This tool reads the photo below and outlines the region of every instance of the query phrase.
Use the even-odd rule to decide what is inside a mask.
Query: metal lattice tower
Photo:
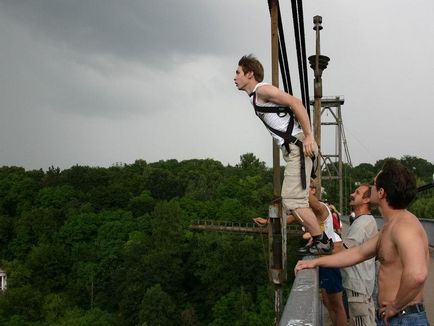
[[[343,96],[337,96],[333,97],[323,97],[321,100],[321,117],[327,114],[328,119],[321,118],[321,128],[328,126],[335,127],[334,148],[334,153],[328,153],[322,151],[321,169],[323,172],[322,180],[338,180],[339,184],[339,211],[343,211],[343,186],[344,181],[343,168],[343,153],[345,153],[346,160],[351,167],[352,165],[351,160],[344,132],[341,107],[344,103],[344,99]],[[310,100],[310,105],[314,105],[314,100]]]

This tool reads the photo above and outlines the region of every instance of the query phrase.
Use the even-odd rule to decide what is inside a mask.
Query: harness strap
[[[258,106],[256,103],[256,92],[254,92],[249,95],[253,97],[253,104],[255,113],[258,117],[264,124],[267,129],[283,139],[284,143],[283,144],[288,153],[290,153],[290,149],[289,144],[293,144],[299,147],[300,151],[300,169],[301,181],[302,189],[306,189],[306,180],[305,157],[303,151],[303,142],[298,139],[292,135],[292,131],[294,126],[294,115],[290,108],[281,106],[274,107],[270,107]],[[275,113],[279,115],[279,117],[283,117],[289,114],[290,116],[289,122],[286,131],[281,131],[274,128],[268,125],[263,118],[264,117],[258,113]],[[314,169],[312,167],[311,176],[315,177]],[[315,157],[311,158],[314,162]]]
[[[303,150],[303,142],[293,136],[290,136],[296,141],[292,141],[288,143],[294,144],[299,147],[300,153],[300,175],[301,179],[302,189],[306,189],[307,185],[306,184],[306,175],[305,160],[305,156]],[[314,179],[316,178],[315,170],[314,168],[314,164],[312,164],[312,168],[310,173],[310,177]],[[285,148],[287,149],[288,153],[290,153],[289,148],[289,144],[285,145],[284,143]],[[311,158],[312,162],[315,162],[315,155]]]
[[[270,107],[258,106],[256,103],[256,92],[254,92],[249,95],[253,97],[253,104],[255,113],[261,120],[264,124],[268,130],[272,131],[275,134],[284,139],[284,143],[287,143],[288,141],[293,142],[292,138],[292,132],[294,125],[294,119],[295,121],[294,115],[292,111],[289,107],[280,106],[274,107]],[[283,117],[289,114],[290,118],[287,128],[285,132],[275,129],[267,124],[259,113],[276,113],[279,117]]]

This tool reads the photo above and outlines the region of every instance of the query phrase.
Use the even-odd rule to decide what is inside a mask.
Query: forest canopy
[[[252,154],[241,155],[239,165],[226,166],[212,159],[170,160],[149,163],[143,160],[107,168],[76,165],[64,171],[51,166],[47,171],[4,166],[0,168],[0,268],[8,273],[8,288],[0,296],[0,325],[56,326],[61,325],[214,325],[273,325],[273,294],[268,282],[266,260],[267,239],[262,236],[254,235],[193,232],[189,226],[199,220],[250,222],[256,216],[266,216],[273,195],[272,170]],[[370,183],[385,161],[381,160],[373,164],[364,163],[354,167],[344,166],[345,204],[358,183]],[[433,182],[434,165],[421,158],[405,156],[399,160],[416,173],[419,186]],[[432,190],[420,195],[410,208],[419,218],[432,218],[434,209]],[[338,203],[336,182],[324,182],[327,201]],[[301,243],[299,238],[288,241],[288,253]],[[295,264],[296,257],[289,257],[289,264]],[[290,284],[294,275],[288,275]]]

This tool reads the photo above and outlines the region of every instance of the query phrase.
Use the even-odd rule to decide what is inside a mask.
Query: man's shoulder
[[[358,244],[361,244],[374,236],[378,232],[377,228],[377,224],[374,217],[371,215],[362,215],[357,218],[349,228],[347,233],[344,238],[344,242],[349,243],[354,242]]]
[[[364,214],[360,216],[359,215],[358,220],[359,218],[366,219],[374,219],[375,221],[375,217],[371,214]]]
[[[375,217],[374,216],[369,214],[370,215],[364,215],[363,221],[367,224],[373,224],[377,225],[377,221]]]
[[[376,226],[376,221],[374,216],[370,214],[365,214],[356,218],[354,222],[352,223],[356,225],[362,225],[375,224]]]
[[[423,228],[423,227],[419,220],[416,216],[409,212],[408,212],[397,218],[395,219],[395,223],[393,224],[393,228],[396,229],[418,229]]]
[[[255,88],[254,92],[256,93],[259,98],[263,98],[266,99],[270,97],[276,96],[278,94],[282,93],[288,95],[290,95],[279,88],[271,84],[261,82],[256,85]]]
[[[256,84],[254,89],[257,94],[261,94],[268,91],[276,88],[277,90],[278,88],[271,84],[263,82]]]
[[[423,240],[426,236],[426,232],[424,228],[417,217],[409,212],[393,220],[389,227],[388,233],[393,241],[399,242],[403,242]]]

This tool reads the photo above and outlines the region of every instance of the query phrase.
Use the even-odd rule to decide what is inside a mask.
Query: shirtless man
[[[377,325],[402,325],[401,322],[405,322],[409,325],[429,325],[423,304],[423,287],[428,275],[429,253],[427,236],[425,231],[417,218],[406,209],[416,195],[416,180],[414,175],[397,161],[392,159],[386,161],[383,168],[375,178],[371,193],[371,204],[378,205],[384,220],[384,225],[382,229],[375,237],[359,246],[354,247],[329,256],[324,256],[316,259],[299,261],[295,268],[295,273],[306,268],[313,268],[317,266],[334,267],[344,267],[351,266],[370,258],[376,256],[380,263],[378,279],[379,307],[377,314]]]

